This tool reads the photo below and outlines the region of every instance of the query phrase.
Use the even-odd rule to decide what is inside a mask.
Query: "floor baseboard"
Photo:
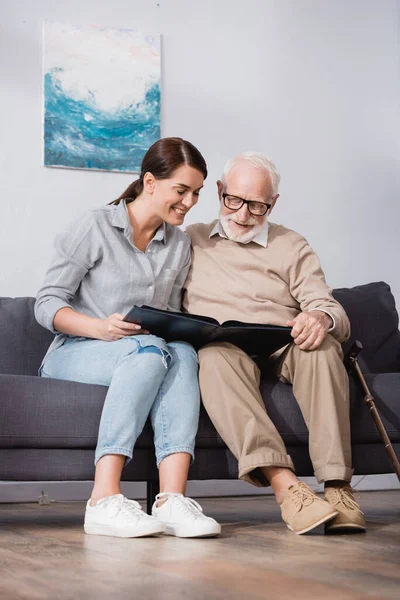
[[[92,481],[76,482],[0,482],[0,503],[36,502],[43,491],[51,500],[60,501],[80,501],[85,500],[89,497],[92,487]],[[234,480],[209,480],[205,481],[188,481],[187,495],[198,498],[203,497],[236,496],[268,495],[272,493],[271,488],[259,488],[242,481]],[[395,474],[355,476],[352,482],[353,487],[359,491],[400,489],[400,484]],[[146,484],[142,482],[123,482],[122,490],[125,495],[131,498],[142,499],[146,498]],[[301,478],[316,491],[322,491],[323,485],[318,485],[314,478]]]

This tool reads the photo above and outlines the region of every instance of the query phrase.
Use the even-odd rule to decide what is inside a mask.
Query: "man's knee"
[[[324,358],[331,361],[331,358],[338,356],[343,361],[343,352],[341,344],[331,335],[329,333],[325,338],[321,344],[316,350],[311,352],[316,352],[320,354]]]
[[[231,343],[223,342],[221,343],[212,343],[202,348],[199,352],[199,377],[200,387],[204,404],[207,406],[210,399],[217,397],[220,404],[222,397],[231,399],[232,391],[242,390],[244,394],[249,390],[258,390],[260,382],[260,370],[254,361],[242,350]]]
[[[277,370],[278,375],[283,382],[293,383],[296,374],[310,373],[317,369],[320,372],[330,371],[340,375],[342,377],[346,371],[343,362],[343,352],[340,343],[329,334],[328,334],[319,347],[314,350],[302,350],[293,343],[289,348]]]
[[[328,334],[317,349],[313,350],[303,350],[301,349],[293,343],[292,346],[292,350],[300,359],[314,361],[324,360],[329,362],[329,361],[338,357],[342,360],[343,358],[343,353],[341,345],[334,337]]]
[[[237,353],[243,353],[239,348],[232,344],[228,342],[216,342],[208,344],[199,350],[198,354],[199,360],[200,365],[204,366],[213,365],[219,362],[225,362],[227,358]]]

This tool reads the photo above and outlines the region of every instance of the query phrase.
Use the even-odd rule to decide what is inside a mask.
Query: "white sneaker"
[[[156,501],[153,505],[152,510],[152,515],[166,526],[165,534],[184,538],[197,537],[210,537],[219,535],[221,532],[221,526],[217,521],[204,515],[202,508],[196,501],[181,494],[171,493],[161,493],[156,496]],[[157,501],[167,496],[167,498],[161,506],[157,507]]]
[[[125,498],[121,493],[103,498],[93,506],[90,505],[90,500],[87,502],[84,523],[84,533],[90,534],[121,537],[126,538],[147,536],[151,536],[163,533],[166,527],[156,519],[144,512],[138,502]]]

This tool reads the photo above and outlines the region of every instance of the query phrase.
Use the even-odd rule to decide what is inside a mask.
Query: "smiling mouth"
[[[235,224],[239,226],[245,228],[250,227],[253,225],[251,224],[241,223],[234,221],[233,221]]]
[[[180,215],[182,216],[186,215],[187,211],[180,209],[177,207],[172,207],[172,209]]]

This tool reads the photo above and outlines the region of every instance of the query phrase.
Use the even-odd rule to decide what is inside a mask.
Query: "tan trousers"
[[[239,468],[239,478],[258,486],[266,485],[254,470],[264,466],[286,467],[295,470],[281,437],[267,414],[260,392],[260,370],[253,360],[240,349],[229,343],[214,343],[206,346],[199,351],[200,373],[200,386],[203,403],[217,431],[238,460]],[[293,343],[285,350],[276,366],[277,375],[292,385],[294,395],[299,405],[309,432],[309,451],[315,475],[319,483],[335,479],[350,481],[352,476],[349,410],[349,383],[343,360],[341,345],[329,334],[318,349],[313,351],[302,351]]]

